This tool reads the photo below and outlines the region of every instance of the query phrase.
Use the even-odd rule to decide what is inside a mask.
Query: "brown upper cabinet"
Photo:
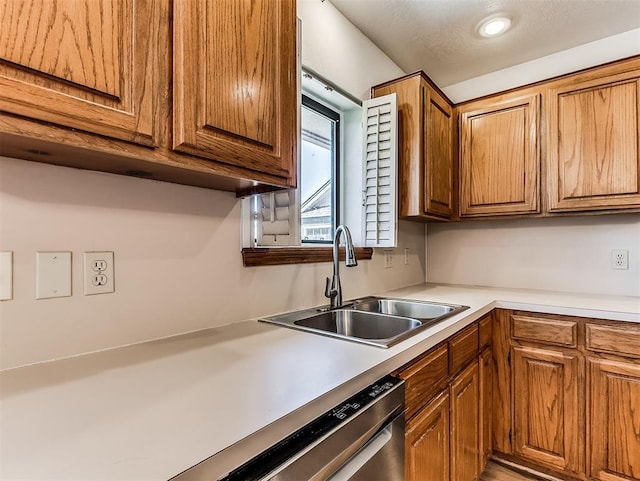
[[[295,172],[297,97],[288,94],[296,91],[296,32],[295,1],[182,0],[174,3],[174,126],[173,149],[283,177]],[[293,184],[296,175],[291,175]]]
[[[631,207],[640,207],[640,64],[635,62],[624,65],[620,68],[608,68],[575,76],[551,84],[546,92],[548,199],[549,211],[565,211],[598,210]]]
[[[166,0],[3,0],[0,4],[0,155],[226,190],[250,189],[255,182],[285,187],[296,183],[297,129],[296,0],[184,0],[173,2]]]
[[[538,213],[540,156],[539,141],[540,96],[536,94],[526,95],[515,94],[466,104],[459,108],[460,124],[460,217]]]
[[[157,129],[153,116],[159,99],[154,87],[158,81],[157,60],[157,17],[150,2],[133,0],[99,1],[3,0],[0,4],[0,110],[39,121],[46,122],[126,141],[152,146],[156,143]]]
[[[539,217],[570,213],[640,211],[640,56],[630,58],[452,106],[422,71],[373,87],[372,96],[378,96],[394,92],[398,95],[399,125],[399,216],[419,220],[515,217]]]
[[[377,97],[393,93],[397,93],[399,145],[399,217],[417,220],[450,220],[454,211],[454,160],[453,156],[454,118],[452,104],[440,91],[436,89],[423,72],[417,72],[410,75],[372,88],[372,97]]]

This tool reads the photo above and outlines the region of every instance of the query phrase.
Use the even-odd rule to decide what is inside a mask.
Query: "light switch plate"
[[[0,301],[5,300],[11,300],[13,297],[13,251],[2,251],[0,254]]]
[[[71,252],[36,252],[36,299],[42,299],[60,297],[67,297],[71,296]]]

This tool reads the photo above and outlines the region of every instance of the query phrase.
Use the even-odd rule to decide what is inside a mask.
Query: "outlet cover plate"
[[[72,295],[71,286],[71,252],[36,252],[36,299],[43,299],[59,297],[69,297]]]
[[[384,255],[384,267],[385,269],[394,267],[393,266],[393,251],[389,249],[387,249],[383,251]]]
[[[115,291],[114,278],[114,253],[111,251],[103,251],[99,252],[84,252],[84,295],[91,295],[112,293]]]
[[[2,251],[0,254],[0,301],[5,300],[11,300],[13,297],[13,251]]]
[[[628,250],[620,249],[616,249],[611,251],[611,269],[622,270],[629,270],[629,263]]]

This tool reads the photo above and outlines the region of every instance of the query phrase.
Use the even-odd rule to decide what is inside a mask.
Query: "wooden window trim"
[[[270,248],[242,248],[243,265],[247,267],[274,265],[294,264],[332,262],[332,247],[274,247]],[[356,247],[356,256],[358,261],[371,259],[373,254],[373,248],[369,247]],[[340,259],[344,261],[344,248],[340,248]]]

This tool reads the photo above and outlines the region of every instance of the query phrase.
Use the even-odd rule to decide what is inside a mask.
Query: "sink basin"
[[[351,302],[349,307],[355,310],[413,318],[425,321],[426,320],[440,319],[456,310],[459,306],[433,303],[418,301],[411,301],[399,299],[377,298],[367,298]]]
[[[418,327],[422,324],[419,320],[409,318],[375,314],[353,310],[340,309],[325,312],[294,322],[295,325],[361,339],[370,339],[383,340],[393,338],[405,332]]]
[[[385,348],[411,336],[418,332],[468,308],[467,306],[444,304],[410,300],[373,297],[367,297],[347,302],[340,308],[331,310],[327,306],[297,311],[260,319],[260,321],[323,335]]]

